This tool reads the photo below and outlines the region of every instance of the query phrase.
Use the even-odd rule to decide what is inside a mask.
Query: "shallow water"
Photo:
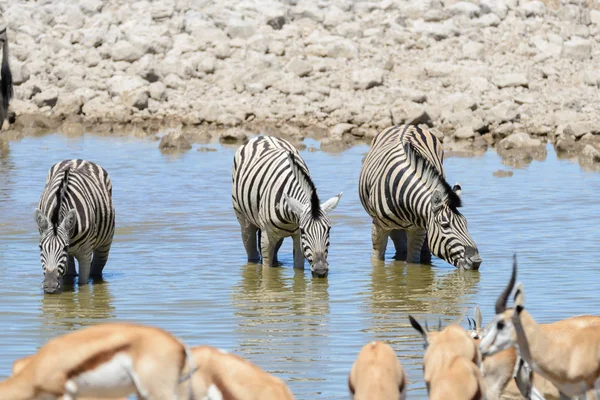
[[[238,353],[285,380],[298,399],[347,399],[347,372],[362,345],[374,339],[386,340],[395,348],[409,376],[411,398],[426,398],[421,370],[422,342],[407,321],[409,312],[422,322],[449,324],[466,306],[470,316],[475,303],[481,305],[485,323],[492,317],[493,303],[508,279],[513,251],[519,253],[519,279],[524,282],[528,309],[542,323],[577,314],[598,312],[600,284],[600,236],[597,201],[600,190],[600,174],[583,172],[577,164],[557,160],[551,149],[546,160],[515,171],[511,178],[496,178],[491,173],[503,167],[498,156],[491,151],[478,158],[447,158],[445,166],[450,184],[460,180],[470,231],[484,259],[480,271],[460,271],[436,258],[431,267],[391,261],[371,263],[370,222],[360,203],[356,190],[362,157],[369,147],[360,145],[340,154],[301,151],[323,199],[345,192],[338,207],[331,215],[333,223],[330,253],[331,270],[328,279],[313,279],[308,268],[301,272],[292,268],[291,240],[286,241],[279,254],[284,267],[263,270],[261,266],[247,265],[236,218],[231,207],[231,166],[235,148],[215,145],[217,152],[190,151],[179,155],[162,155],[155,141],[87,135],[75,138],[49,134],[10,143],[10,150],[0,153],[0,371],[0,378],[9,375],[13,359],[33,353],[51,337],[82,327],[110,320],[132,321],[156,325],[171,331],[190,344],[209,344]],[[74,288],[59,295],[44,295],[33,213],[43,188],[47,171],[54,162],[67,158],[87,158],[105,166],[113,181],[117,228],[109,261],[105,269],[104,282]],[[388,259],[394,250],[389,243]]]

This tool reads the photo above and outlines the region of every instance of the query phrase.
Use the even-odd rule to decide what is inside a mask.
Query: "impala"
[[[485,398],[485,386],[479,368],[480,355],[476,344],[466,330],[456,324],[452,324],[439,332],[427,332],[413,317],[409,315],[410,323],[423,337],[426,350],[423,364],[425,381],[427,386],[430,399],[462,399],[469,400]]]
[[[394,399],[399,400],[404,400],[406,396],[407,377],[393,349],[387,344],[378,341],[374,341],[363,346],[356,359],[351,369],[348,380],[348,384],[352,399],[357,400],[390,400]]]
[[[578,316],[554,323],[552,329],[536,323],[532,316],[525,310],[523,285],[518,284],[515,296],[515,308],[511,309],[506,307],[508,297],[515,285],[517,269],[516,255],[514,256],[512,273],[508,284],[496,302],[496,315],[486,329],[480,344],[480,348],[485,358],[512,347],[516,347],[524,361],[533,371],[554,384],[559,392],[560,398],[565,398],[582,395],[593,395],[598,386],[600,374],[600,318],[595,316]]]

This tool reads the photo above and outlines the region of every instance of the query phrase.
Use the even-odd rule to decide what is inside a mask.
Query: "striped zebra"
[[[0,45],[2,48],[2,61],[0,69],[0,94],[1,98],[0,107],[0,125],[3,129],[7,126],[4,122],[8,123],[8,108],[10,101],[13,96],[13,85],[12,76],[9,64],[9,49],[7,37],[7,28],[3,18],[0,14]]]
[[[394,243],[398,258],[411,262],[419,262],[421,253],[425,243],[434,255],[459,268],[470,269],[478,269],[482,261],[477,248],[468,232],[466,218],[457,210],[461,206],[460,185],[450,186],[446,181],[442,165],[443,161],[443,148],[438,139],[428,131],[415,126],[403,125],[388,128],[376,135],[363,163],[359,180],[359,194],[362,205],[373,220],[372,231],[373,258],[383,260],[389,235]]]
[[[293,236],[294,268],[304,268],[304,257],[309,261],[313,276],[327,276],[329,268],[327,259],[331,224],[327,214],[337,206],[342,193],[320,204],[316,188],[310,177],[306,164],[292,144],[282,139],[268,136],[261,136],[252,139],[238,149],[234,157],[232,179],[232,197],[234,210],[241,227],[243,241],[249,262],[259,262],[258,248],[260,245],[263,266],[277,266],[277,253],[285,237]]]
[[[100,276],[107,261],[114,234],[115,216],[112,200],[112,184],[108,174],[103,168],[92,162],[78,159],[76,160],[64,160],[53,165],[47,175],[45,187],[34,215],[40,234],[41,263],[44,274],[43,288],[46,293],[55,293],[61,290],[63,276],[77,276],[74,259],[77,258],[79,269],[79,284],[86,284],[90,276]]]

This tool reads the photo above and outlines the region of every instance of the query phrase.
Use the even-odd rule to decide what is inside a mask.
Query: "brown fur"
[[[199,398],[206,396],[211,385],[215,385],[222,394],[224,400],[294,400],[293,394],[281,379],[269,374],[254,364],[238,356],[224,352],[209,346],[199,346],[191,349],[194,366],[199,369],[192,376],[192,383],[195,396]]]
[[[425,381],[429,390],[430,399],[447,399],[466,400],[483,399],[485,392],[485,386],[479,369],[480,355],[477,345],[468,332],[456,324],[451,324],[440,332],[426,332],[426,340],[428,345],[424,358],[424,373]]]
[[[14,375],[0,384],[0,398],[19,400],[31,400],[48,393],[58,397],[65,395],[65,385],[69,377],[89,370],[99,365],[102,360],[109,360],[108,355],[114,355],[115,349],[121,349],[130,355],[133,361],[133,367],[144,389],[154,398],[175,399],[182,386],[178,382],[182,374],[183,357],[184,349],[182,344],[171,335],[160,329],[135,324],[111,323],[86,328],[55,338],[42,347],[37,354],[17,361],[13,367]]]
[[[364,400],[368,399],[377,400],[383,400],[404,399],[406,395],[407,377],[393,349],[389,345],[377,341],[366,344],[360,351],[355,362],[352,367],[348,379],[348,384],[353,400]]]
[[[513,398],[522,398],[521,393],[513,378],[514,369],[517,361],[517,356],[516,349],[513,347],[490,356],[484,357],[482,361],[482,372],[486,387],[488,400],[495,400],[500,399],[501,394]],[[572,317],[552,323],[540,324],[540,329],[556,339],[560,339],[567,336],[575,330],[590,326],[600,325],[600,317],[587,315]],[[545,397],[551,399],[559,399],[559,394],[558,389],[550,382],[538,374],[533,372],[532,385]],[[482,329],[479,327],[475,330],[478,337],[482,335]],[[512,318],[512,309],[509,309],[504,312]],[[475,343],[479,344],[479,339],[475,339]]]

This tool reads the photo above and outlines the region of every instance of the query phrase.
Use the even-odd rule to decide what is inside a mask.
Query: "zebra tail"
[[[8,42],[6,38],[6,32],[4,35],[3,52],[1,69],[0,74],[0,93],[2,96],[2,105],[5,110],[8,110],[10,100],[13,96],[13,81],[9,63],[9,53]]]

